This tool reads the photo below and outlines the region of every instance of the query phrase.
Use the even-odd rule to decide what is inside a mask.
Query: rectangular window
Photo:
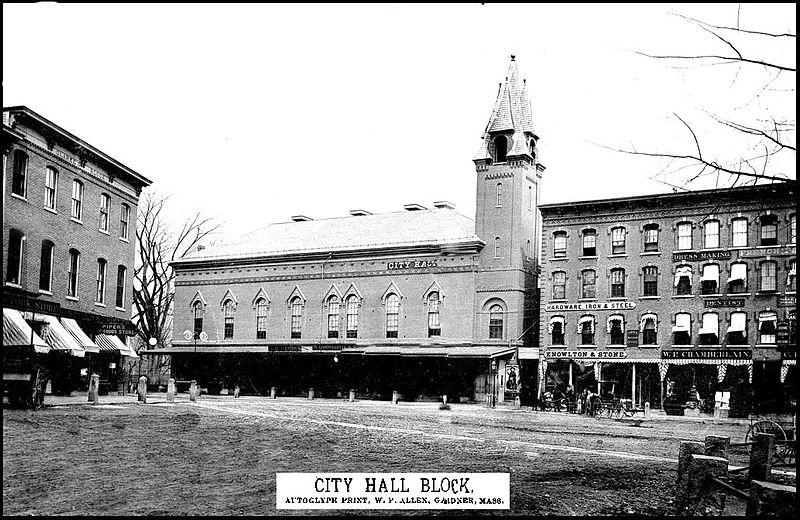
[[[203,317],[197,317],[195,318],[194,319],[194,339],[199,339],[200,334],[203,330]]]
[[[597,256],[596,241],[596,231],[586,231],[583,235],[583,256]]]
[[[759,344],[776,344],[776,331],[777,315],[771,312],[764,312],[759,315]]]
[[[595,271],[589,270],[582,273],[582,298],[596,298],[596,276]]]
[[[564,334],[563,325],[560,323],[554,323],[552,327],[552,345],[564,345]]]
[[[234,334],[234,318],[226,316],[224,324],[224,339],[232,339]]]
[[[128,240],[129,226],[130,208],[127,204],[122,204],[120,210],[120,238],[124,240]]]
[[[748,232],[748,223],[746,218],[737,218],[732,221],[732,247],[745,247],[749,244],[747,238]]]
[[[692,223],[680,223],[677,227],[678,239],[678,243],[677,248],[680,250],[688,250],[692,249]]]
[[[625,229],[620,227],[612,229],[611,233],[612,249],[612,254],[625,254],[625,244],[626,236]]]
[[[747,344],[746,321],[746,313],[740,312],[732,312],[730,319],[730,324],[727,331],[728,343],[734,345],[742,345]]]
[[[676,269],[675,279],[676,295],[688,295],[692,294],[692,268],[689,266],[681,266]]]
[[[719,343],[718,335],[719,329],[719,315],[715,313],[704,313],[702,319],[702,326],[699,332],[700,345],[718,345]]]
[[[46,241],[42,244],[40,264],[40,273],[39,288],[41,291],[50,292],[52,291],[52,267],[54,244]]]
[[[68,274],[68,296],[73,297],[78,297],[78,277],[80,253],[76,250],[70,250],[70,260]]]
[[[674,341],[674,345],[689,345],[691,342],[691,315],[687,313],[680,313],[675,315],[675,326],[673,327]]]
[[[356,338],[358,329],[358,302],[356,297],[352,296],[347,299],[346,306],[346,338]]]
[[[644,251],[648,252],[653,251],[658,251],[658,236],[659,232],[657,227],[653,226],[645,227],[644,240]]]
[[[648,266],[643,269],[644,286],[643,295],[646,296],[658,296],[658,271],[657,267],[652,266]]]
[[[118,270],[116,292],[116,299],[115,304],[117,308],[124,308],[125,298],[126,274],[126,268],[123,266],[118,266]],[[202,317],[201,320],[202,323]]]
[[[108,231],[109,221],[109,215],[110,197],[105,194],[101,194],[100,205],[100,212],[99,229],[102,231]]]
[[[719,266],[715,264],[711,264],[703,266],[703,271],[701,279],[701,294],[717,294],[719,291]]]
[[[778,244],[777,236],[777,219],[773,216],[763,217],[761,221],[761,246],[773,246]]]
[[[50,167],[47,167],[45,174],[45,183],[44,206],[49,209],[56,210],[57,177],[57,171]]]
[[[6,282],[17,285],[21,285],[21,273],[24,237],[21,232],[12,229],[9,233],[9,240],[7,260],[6,271]]]
[[[82,214],[82,202],[83,198],[84,188],[83,184],[77,180],[73,181],[72,199],[71,214],[72,218],[77,220],[81,220]]]
[[[790,215],[789,238],[789,244],[796,244],[796,214]]]
[[[625,274],[624,270],[620,269],[616,269],[611,271],[611,297],[625,297]]]
[[[731,273],[728,281],[730,293],[742,293],[746,292],[747,282],[747,263],[735,263],[731,265]]]
[[[106,274],[106,261],[102,259],[98,259],[98,268],[96,282],[96,303],[104,303],[105,286]]]
[[[26,196],[27,178],[28,156],[20,150],[14,152],[14,158],[12,182],[12,193],[24,198]]]
[[[257,322],[256,339],[266,339],[266,335],[267,331],[266,332],[267,316],[257,316]]]
[[[777,263],[770,261],[761,263],[761,282],[760,291],[777,291],[777,278],[776,274],[777,268]]]
[[[566,233],[556,233],[554,236],[554,257],[566,257],[567,237]]]
[[[566,299],[566,272],[555,272],[553,275],[553,299],[559,300],[560,299]]]
[[[708,249],[711,248],[719,248],[719,221],[707,221],[704,226],[704,247]]]

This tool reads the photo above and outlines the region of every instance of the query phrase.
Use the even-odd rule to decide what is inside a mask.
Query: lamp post
[[[495,359],[492,358],[490,368],[491,366],[490,375],[490,391],[491,389],[490,398],[490,407],[495,409],[496,394],[497,390],[496,385],[496,375],[497,363]]]

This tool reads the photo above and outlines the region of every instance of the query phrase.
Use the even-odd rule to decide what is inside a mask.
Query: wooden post
[[[238,398],[240,394],[240,386],[237,384],[234,389],[234,398]]]
[[[194,402],[197,401],[197,398],[199,394],[199,388],[198,388],[196,380],[191,380],[189,394],[190,401]]]
[[[397,404],[399,400],[399,392],[395,390],[392,394],[392,404]]]
[[[767,482],[770,478],[772,461],[775,451],[775,435],[757,432],[754,436],[754,440],[755,444],[751,446],[750,457],[750,463],[748,473],[748,479]]]
[[[349,392],[349,402],[354,402],[355,400],[355,393],[356,393],[354,389],[351,389]]]
[[[308,398],[309,400],[313,400],[314,398],[314,390],[313,388],[309,388],[308,393]]]
[[[601,385],[600,381],[602,380],[602,365],[600,362],[596,362],[596,366],[597,368],[596,372],[597,384],[597,393],[599,397],[601,394]]]
[[[273,386],[272,388],[271,386],[270,398],[272,399],[276,399],[277,397],[277,387]]]
[[[168,383],[167,392],[166,398],[167,402],[175,402],[176,389],[175,380],[174,378],[170,378]]]
[[[694,441],[681,441],[679,449],[677,472],[676,491],[676,514],[680,515],[687,509],[689,502],[688,496],[689,492],[688,484],[689,480],[688,475],[691,456],[695,454],[703,454],[705,447],[703,443]]]
[[[631,391],[631,397],[632,401],[631,402],[632,406],[636,406],[636,363],[632,363],[632,368]]]
[[[146,376],[141,376],[138,381],[138,386],[137,390],[138,396],[138,401],[146,404],[147,384],[147,380]]]
[[[569,365],[569,375],[568,384],[569,386],[573,386],[573,363],[570,361],[568,361]]]
[[[100,377],[99,375],[93,374],[90,379],[88,394],[88,401],[94,404],[98,404],[99,400],[99,381]]]

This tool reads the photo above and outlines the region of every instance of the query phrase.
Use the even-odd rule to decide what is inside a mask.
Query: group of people
[[[550,409],[560,412],[563,406],[567,412],[586,414],[591,417],[595,417],[600,407],[600,396],[590,388],[585,388],[577,397],[573,385],[568,385],[563,393],[558,387],[552,390],[547,389],[540,398],[540,410]]]

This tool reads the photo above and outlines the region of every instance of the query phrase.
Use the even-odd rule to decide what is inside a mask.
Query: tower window
[[[503,311],[501,305],[493,305],[489,311],[489,339],[503,339]]]
[[[497,183],[496,186],[496,207],[501,207],[502,205],[502,183]]]
[[[507,152],[508,142],[506,137],[501,135],[496,137],[493,142],[494,144],[495,153],[494,162],[506,162],[507,158]]]
[[[500,237],[496,237],[495,239],[494,258],[497,259],[501,258],[501,253],[500,255],[501,249],[501,241]]]

